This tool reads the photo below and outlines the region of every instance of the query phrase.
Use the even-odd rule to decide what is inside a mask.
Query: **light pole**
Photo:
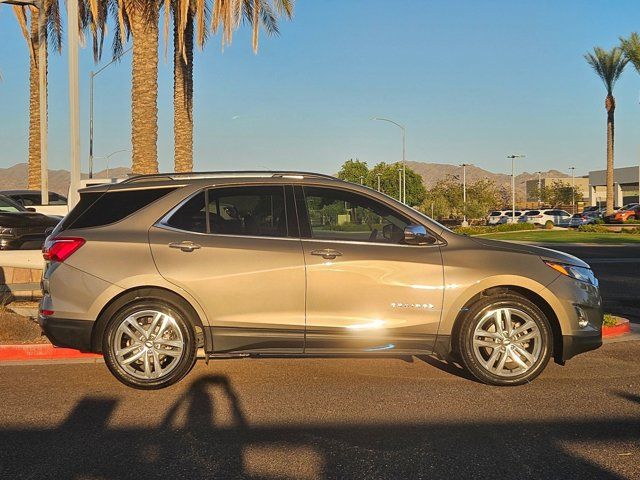
[[[108,179],[109,177],[109,158],[119,153],[126,152],[130,151],[126,149],[122,149],[112,152],[105,156],[94,157],[94,159],[105,159],[106,161],[106,173]]]
[[[124,55],[130,51],[133,47],[130,47],[114,58],[112,60],[96,71],[91,71],[89,75],[90,89],[90,101],[89,140],[89,178],[93,178],[93,162],[94,158],[93,156],[94,122],[94,78],[113,63],[120,60]]]
[[[403,177],[403,169],[399,168],[401,169],[398,169],[399,179],[399,199],[402,203],[402,193]]]
[[[68,201],[70,207],[75,206],[79,200],[78,188],[80,187],[81,174],[80,157],[80,136],[79,113],[79,90],[78,67],[78,33],[77,29],[78,21],[78,2],[71,0],[67,0],[67,32],[68,54],[69,117],[70,121],[70,155],[71,159],[70,172],[70,193]]]
[[[472,166],[472,164],[468,164],[464,163],[460,165],[463,169],[463,219],[462,226],[464,227],[468,226],[468,224],[466,216],[466,167],[468,166]]]
[[[376,174],[377,180],[377,191],[380,192],[381,190],[381,174],[379,173]]]
[[[361,175],[360,178],[360,185],[363,185],[364,178],[365,177]]]
[[[0,4],[5,4],[22,7],[32,7],[38,10],[38,76],[39,100],[39,107],[40,147],[41,193],[41,205],[48,205],[48,151],[47,134],[48,124],[46,73],[46,12],[44,6],[44,0],[0,0]]]
[[[571,170],[571,175],[572,201],[572,214],[575,214],[575,176],[574,174],[575,168],[576,167],[572,166],[568,168]]]
[[[538,176],[538,208],[540,208],[542,203],[541,198],[542,191],[541,190],[542,186],[541,185],[541,171],[537,171],[539,172],[536,172]]]
[[[406,204],[406,130],[404,126],[392,120],[385,118],[375,117],[371,120],[384,121],[393,124],[400,128],[402,132],[402,171],[400,193],[400,201]]]
[[[523,158],[526,156],[522,154],[513,154],[506,157],[511,160],[512,166],[512,215],[511,220],[512,218],[512,223],[515,223],[515,203],[516,199],[515,190],[515,158]]]

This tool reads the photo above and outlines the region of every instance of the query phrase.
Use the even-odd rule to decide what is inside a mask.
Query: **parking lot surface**
[[[164,391],[146,392],[122,387],[101,364],[0,366],[2,405],[0,412],[0,478],[70,478],[79,479],[136,478],[241,478],[264,479],[348,478],[640,478],[640,342],[620,342],[575,358],[564,367],[552,365],[532,384],[513,388],[490,387],[469,379],[462,370],[429,357],[400,359],[248,359],[212,361],[208,366],[201,361],[184,381]]]

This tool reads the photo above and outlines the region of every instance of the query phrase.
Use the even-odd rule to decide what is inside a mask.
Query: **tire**
[[[167,387],[177,382],[189,373],[196,361],[197,345],[195,330],[184,310],[170,301],[153,298],[136,300],[117,311],[107,323],[102,342],[102,349],[106,365],[114,376],[125,385],[138,389],[153,390]]]
[[[456,346],[463,364],[473,376],[483,383],[499,386],[519,385],[530,382],[544,370],[551,356],[553,340],[550,324],[543,312],[534,304],[523,296],[513,293],[506,293],[484,297],[472,305],[463,318],[456,341]],[[506,318],[511,318],[511,336],[509,333]],[[499,329],[497,318],[501,319]]]

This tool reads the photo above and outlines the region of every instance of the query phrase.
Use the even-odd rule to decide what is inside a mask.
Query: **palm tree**
[[[49,43],[57,53],[61,53],[62,47],[62,25],[59,0],[47,0],[42,3],[42,11],[38,8],[13,5],[13,10],[27,44],[30,56],[29,75],[29,127],[28,150],[28,189],[40,189],[41,179],[40,106],[40,93],[38,55],[40,44],[40,39],[44,38],[45,61],[48,65]],[[79,8],[79,31],[81,35],[85,29],[90,27],[92,31],[94,54],[94,58],[98,58],[106,28],[106,9],[102,9],[96,6],[94,10],[95,16],[87,9],[83,0],[78,0]],[[40,16],[45,15],[43,32],[39,32]],[[47,65],[45,65],[45,72],[44,85],[47,90]]]
[[[584,57],[589,64],[601,79],[606,87],[607,93],[605,101],[605,107],[607,114],[607,178],[606,209],[607,215],[612,214],[614,209],[613,174],[614,176],[614,116],[616,103],[613,94],[613,90],[616,82],[622,73],[629,60],[620,47],[614,47],[609,52],[599,47],[594,47],[593,53],[587,53]]]
[[[233,33],[239,26],[243,17],[253,28],[252,42],[254,52],[257,52],[259,32],[261,26],[271,35],[279,34],[277,16],[285,16],[290,19],[293,14],[293,0],[274,0],[274,6],[267,0],[214,0],[212,17],[207,0],[174,0],[171,9],[174,20],[174,157],[175,172],[192,171],[193,165],[193,54],[195,32],[195,43],[201,49],[208,38],[205,26],[211,16],[211,28],[214,34],[221,28],[223,46],[231,43]],[[165,38],[167,38],[169,9],[165,5]]]
[[[626,56],[631,62],[640,74],[640,36],[637,32],[633,32],[628,39],[620,38],[621,43],[621,47],[624,52]]]
[[[131,99],[132,103],[132,172],[137,174],[154,173],[158,172],[157,144],[158,130],[157,126],[158,110],[157,104],[158,86],[158,45],[159,31],[158,27],[160,0],[112,0],[111,10],[117,17],[117,34],[114,40],[114,56],[118,56],[129,35],[132,39],[133,47]]]

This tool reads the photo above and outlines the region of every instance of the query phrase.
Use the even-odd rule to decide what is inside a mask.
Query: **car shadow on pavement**
[[[116,398],[88,396],[79,401],[63,423],[53,428],[0,429],[0,478],[90,478],[94,479],[159,478],[247,478],[251,479],[364,478],[500,478],[504,479],[539,478],[623,478],[567,448],[574,442],[595,444],[616,441],[636,442],[640,436],[640,420],[631,419],[594,421],[590,419],[546,422],[514,421],[439,422],[435,420],[412,424],[376,423],[317,424],[261,423],[253,425],[246,418],[237,395],[226,377],[209,375],[195,380],[189,387],[152,426],[146,426],[149,417],[154,418],[152,401],[145,412],[126,412],[126,418],[140,414],[140,420],[129,426],[115,411],[121,406]],[[225,426],[215,424],[222,413]],[[284,400],[272,408],[287,408]]]
[[[415,358],[446,373],[457,376],[466,380],[469,380],[478,383],[483,383],[478,380],[466,369],[455,362],[442,359],[434,355],[417,355]]]

